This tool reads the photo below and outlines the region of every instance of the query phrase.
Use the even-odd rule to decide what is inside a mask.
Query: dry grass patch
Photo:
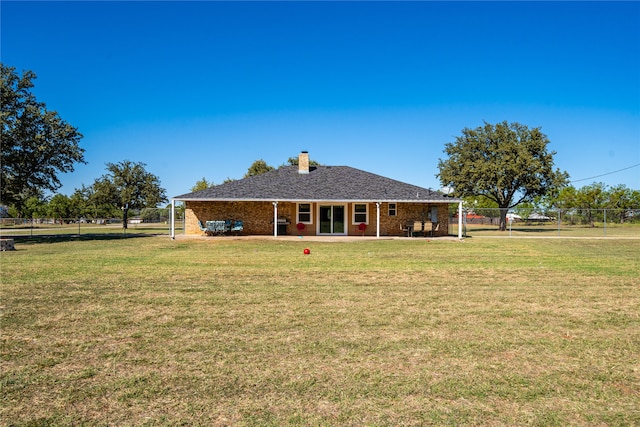
[[[463,243],[438,241],[368,241],[349,243],[312,243],[312,256],[302,256],[303,242],[211,240],[174,242],[162,237],[111,241],[24,245],[18,252],[2,254],[2,423],[6,425],[473,425],[627,425],[640,424],[639,333],[638,241],[468,240]]]

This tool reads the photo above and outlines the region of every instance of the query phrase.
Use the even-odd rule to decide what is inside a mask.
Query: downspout
[[[376,237],[379,238],[380,238],[380,210],[381,202],[376,202],[377,211],[376,230]]]
[[[278,225],[277,221],[278,219],[278,202],[276,201],[272,202],[272,203],[274,207],[274,221],[273,219],[274,227],[274,237],[277,237],[278,235],[278,229],[277,231]]]
[[[462,239],[462,225],[463,219],[462,221],[463,202],[461,201],[459,202],[458,211],[458,237],[461,241]]]
[[[170,237],[173,241],[175,238],[175,199],[172,198],[171,201],[170,223]]]

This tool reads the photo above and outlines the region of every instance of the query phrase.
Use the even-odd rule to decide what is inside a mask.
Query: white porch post
[[[172,240],[175,239],[175,199],[171,199],[170,223],[170,237]]]
[[[381,202],[376,202],[377,213],[376,226],[376,237],[379,238],[380,236],[380,210]]]
[[[463,223],[462,214],[463,208],[462,210],[463,205],[462,200],[460,203],[459,201],[458,212],[458,238],[461,239],[462,239],[462,225]]]
[[[277,237],[278,235],[278,229],[277,231],[278,225],[277,221],[278,219],[278,210],[277,205],[278,207],[278,202],[276,201],[272,202],[272,203],[274,207],[274,221],[273,219],[274,225],[274,237]]]

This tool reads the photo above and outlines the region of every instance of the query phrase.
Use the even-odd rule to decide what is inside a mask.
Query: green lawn
[[[640,239],[555,239],[379,240],[330,243],[305,240],[238,240],[227,237],[191,240],[157,237],[110,238],[16,244],[17,251],[0,254],[2,324],[0,425],[85,425],[328,425],[376,426],[421,425],[640,425]]]

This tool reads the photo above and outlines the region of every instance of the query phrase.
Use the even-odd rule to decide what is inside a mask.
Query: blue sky
[[[277,167],[302,150],[309,151],[311,159],[327,165],[347,165],[420,186],[440,189],[436,176],[445,143],[454,141],[464,128],[505,121],[540,127],[550,140],[557,167],[568,172],[577,187],[597,182],[640,189],[640,2],[74,2],[1,2],[1,58],[5,64],[37,73],[34,94],[84,135],[81,143],[88,163],[61,177],[65,195],[105,174],[105,163],[126,160],[146,163],[148,171],[158,176],[169,197],[187,193],[201,177],[218,184],[227,178],[241,178],[256,159]]]

